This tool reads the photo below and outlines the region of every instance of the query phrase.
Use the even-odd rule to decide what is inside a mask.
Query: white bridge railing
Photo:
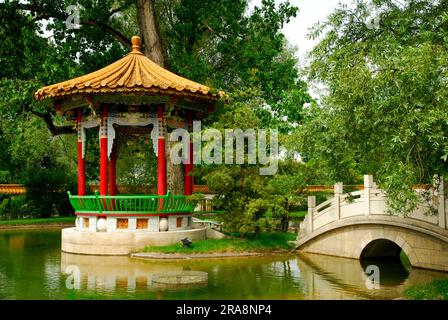
[[[316,206],[316,196],[308,196],[308,213],[300,226],[299,238],[303,237],[335,221],[357,216],[370,216],[391,215],[387,209],[387,199],[385,193],[377,187],[373,180],[373,176],[369,175],[364,175],[364,190],[343,194],[343,183],[338,183],[334,185],[334,197]],[[448,198],[446,195],[448,184],[442,181],[436,190],[430,190],[431,194],[429,202],[423,202],[412,212],[401,218],[425,222],[440,227],[444,229],[448,229]],[[430,207],[437,209],[437,214],[427,214]],[[417,190],[415,192],[422,192],[423,190]]]

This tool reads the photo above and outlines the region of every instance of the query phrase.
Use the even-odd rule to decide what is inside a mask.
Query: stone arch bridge
[[[436,190],[430,190],[431,195],[429,203],[422,203],[411,213],[405,216],[401,215],[392,215],[388,213],[385,193],[377,187],[371,175],[365,175],[364,180],[364,190],[343,194],[343,183],[336,184],[334,188],[334,197],[316,206],[315,196],[308,197],[308,213],[301,224],[297,242],[297,249],[302,252],[322,254],[356,259],[373,258],[398,257],[401,251],[404,251],[413,267],[444,271],[448,271],[448,202],[447,191],[448,183],[441,182]],[[436,208],[437,214],[427,214],[429,207]],[[422,188],[415,191],[422,192]]]

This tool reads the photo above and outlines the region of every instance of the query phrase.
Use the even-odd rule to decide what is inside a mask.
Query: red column
[[[109,164],[109,194],[111,195],[115,195],[117,194],[116,175],[116,171],[117,151],[117,140],[115,140],[114,143],[110,157]]]
[[[100,195],[107,195],[107,188],[108,184],[107,177],[107,170],[108,162],[107,147],[108,143],[107,134],[107,127],[108,107],[103,105],[103,109],[102,122],[100,128]]]
[[[191,195],[193,192],[193,176],[191,175],[193,170],[193,145],[192,134],[193,122],[192,111],[188,111],[188,125],[190,129],[191,134],[190,136],[190,140],[188,146],[188,151],[187,160],[184,166],[185,171],[184,178],[184,189],[185,195]]]
[[[158,195],[165,195],[167,191],[166,184],[166,167],[165,144],[165,137],[164,135],[165,131],[163,117],[163,107],[161,104],[157,109],[159,125],[158,142],[158,174],[157,185]]]
[[[77,113],[78,136],[77,140],[78,154],[78,195],[85,195],[86,188],[85,177],[85,160],[83,159],[82,150],[82,144],[83,144],[81,132],[82,112],[81,110],[78,110]]]

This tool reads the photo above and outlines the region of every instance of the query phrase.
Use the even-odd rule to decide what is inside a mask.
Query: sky
[[[316,23],[320,21],[325,21],[327,16],[337,7],[339,3],[350,5],[353,0],[290,0],[289,2],[293,5],[299,8],[299,12],[296,18],[294,18],[284,27],[283,32],[287,38],[290,44],[297,47],[299,60],[304,63],[306,53],[312,49],[318,42],[318,39],[314,40],[308,40],[306,36],[308,33],[308,29],[312,27]],[[252,0],[250,4],[251,7],[261,4],[261,0]],[[286,1],[284,0],[277,0],[277,3]]]

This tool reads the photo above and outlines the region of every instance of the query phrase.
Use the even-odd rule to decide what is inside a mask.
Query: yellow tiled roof
[[[86,75],[66,81],[41,88],[35,92],[34,96],[37,101],[46,98],[51,98],[71,96],[72,95],[112,93],[128,94],[139,93],[165,94],[176,96],[189,96],[195,98],[210,100],[217,100],[224,92],[211,92],[211,88],[179,76],[161,67],[142,54],[140,50],[140,37],[135,36],[131,38],[132,45],[132,51],[123,58],[101,69]]]

